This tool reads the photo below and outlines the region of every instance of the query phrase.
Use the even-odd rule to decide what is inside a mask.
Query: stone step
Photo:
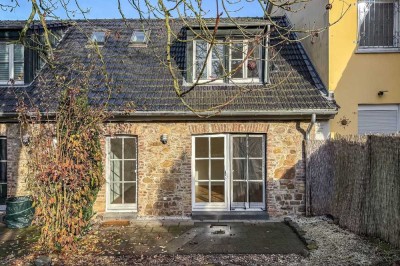
[[[192,213],[192,219],[195,220],[268,220],[269,216],[267,212],[263,211],[231,211],[233,212],[225,211],[220,212],[210,211],[196,211]]]

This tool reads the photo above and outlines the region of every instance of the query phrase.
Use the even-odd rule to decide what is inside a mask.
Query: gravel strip
[[[326,217],[317,217],[309,218],[293,218],[306,233],[307,237],[316,241],[318,249],[310,252],[310,256],[302,261],[302,265],[391,265],[400,259],[400,251],[394,249],[384,242],[377,240],[373,242],[363,237],[354,234],[341,228]]]

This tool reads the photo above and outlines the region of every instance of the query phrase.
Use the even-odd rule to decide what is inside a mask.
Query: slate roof
[[[88,58],[87,36],[83,33],[89,34],[96,29],[107,29],[112,33],[105,44],[101,49],[109,77],[112,79],[112,92],[109,99],[109,108],[115,112],[134,111],[133,115],[142,114],[162,113],[172,115],[189,111],[177,97],[173,88],[173,80],[168,70],[163,64],[165,59],[166,33],[164,29],[164,21],[155,19],[142,21],[133,19],[125,22],[121,20],[99,20],[77,21],[78,28],[72,25],[56,49],[56,56],[64,65],[69,65],[78,60],[86,63],[94,58]],[[335,102],[328,100],[325,96],[327,92],[306,54],[300,42],[287,42],[279,45],[269,52],[276,70],[270,72],[271,86],[253,85],[246,87],[246,92],[242,93],[229,104],[221,109],[222,113],[235,113],[244,112],[249,114],[266,113],[286,114],[306,111],[334,113],[337,109]],[[55,76],[50,68],[45,67],[37,79],[30,86],[20,87],[0,87],[0,113],[15,113],[16,101],[16,95],[27,95],[35,104],[43,106],[47,110],[54,110],[59,92],[54,89],[51,79]],[[206,109],[223,104],[237,96],[241,89],[233,85],[210,85],[199,86],[192,91],[185,95],[185,99],[194,109]],[[128,44],[133,29],[140,29],[143,27],[152,30],[148,47],[133,47]],[[175,63],[181,68],[185,68],[186,44],[178,43],[173,48]],[[107,89],[101,86],[93,86],[90,93],[91,104],[95,104],[104,101]],[[174,31],[178,33],[182,31],[182,22],[174,20],[172,24]],[[238,18],[236,22],[260,22],[261,18]],[[288,23],[284,17],[275,17],[274,21],[284,26]],[[280,40],[272,37],[272,45],[276,45]],[[290,38],[295,39],[292,34]],[[276,36],[276,31],[272,33]]]

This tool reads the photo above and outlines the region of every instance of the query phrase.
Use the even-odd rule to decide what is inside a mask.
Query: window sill
[[[18,81],[13,84],[12,84],[9,82],[1,82],[0,80],[0,87],[10,87],[25,86],[29,84],[25,84],[24,82],[18,82]]]
[[[371,54],[388,53],[400,53],[400,48],[359,48],[354,52],[357,54]]]
[[[229,82],[223,82],[225,81],[218,79],[220,80],[199,80],[197,85],[195,86],[216,86],[214,85],[221,86],[231,86],[250,85],[261,85],[265,84],[258,79],[230,79]],[[183,85],[187,86],[191,86],[195,83],[193,82],[188,82]]]
[[[233,82],[228,83],[220,82],[216,83],[210,82],[212,83],[202,84],[197,84],[196,86],[200,87],[211,86],[220,86],[237,87],[253,85],[256,86],[261,86],[265,85],[264,83],[260,82],[247,82],[241,81],[243,82],[239,82],[231,83]],[[183,84],[185,87],[189,87],[194,85],[194,83],[185,83]]]

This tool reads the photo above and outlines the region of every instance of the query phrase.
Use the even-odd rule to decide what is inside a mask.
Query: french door
[[[228,210],[265,210],[265,140],[263,135],[249,134],[222,134],[218,135],[211,135],[193,136],[192,174],[193,178],[193,210],[225,211]]]
[[[106,191],[107,195],[106,199],[107,211],[137,211],[137,138],[133,136],[117,136],[107,138],[107,183]]]

